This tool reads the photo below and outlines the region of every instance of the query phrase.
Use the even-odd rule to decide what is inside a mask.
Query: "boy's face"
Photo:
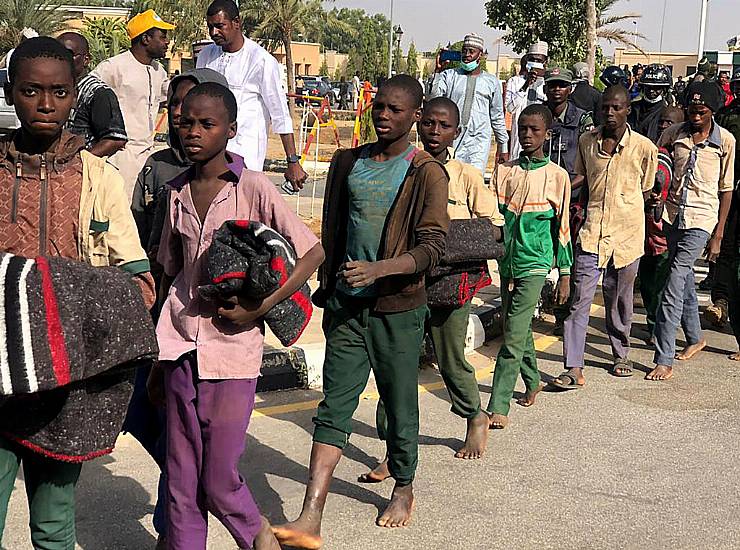
[[[460,132],[456,117],[448,109],[436,107],[424,111],[417,126],[419,133],[420,139],[424,146],[425,151],[435,156],[441,153],[451,146]]]
[[[522,150],[525,154],[529,156],[541,150],[545,141],[548,136],[548,130],[542,117],[538,115],[528,115],[519,117],[518,124],[518,135]]]
[[[693,129],[697,130],[708,127],[711,123],[713,114],[712,110],[704,105],[695,105],[691,104],[688,109],[688,119]]]
[[[659,134],[661,134],[667,129],[671,126],[678,123],[683,122],[683,114],[679,110],[675,109],[671,109],[663,112],[659,120]]]
[[[179,123],[181,118],[183,102],[185,97],[190,90],[195,87],[196,83],[189,78],[182,78],[177,84],[169,103],[169,111],[171,118],[172,124],[175,128],[179,128]]]
[[[186,97],[182,109],[178,130],[179,137],[188,158],[193,162],[204,162],[211,159],[226,149],[227,142],[236,135],[236,122],[229,122],[228,113],[221,99],[204,95]]]
[[[410,96],[406,91],[398,87],[387,86],[379,91],[372,105],[372,120],[379,140],[389,142],[396,141],[409,133],[413,125],[421,119],[421,108],[415,105]]]
[[[6,84],[5,95],[8,103],[15,106],[16,113],[23,129],[32,136],[44,139],[53,138],[61,132],[68,119],[76,99],[76,89],[71,66],[64,60],[40,57],[32,60],[25,60],[20,63],[13,84]]]

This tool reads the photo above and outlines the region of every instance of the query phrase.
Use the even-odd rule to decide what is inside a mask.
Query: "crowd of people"
[[[645,379],[658,382],[673,377],[675,360],[689,360],[705,348],[692,266],[703,253],[715,266],[711,314],[716,323],[729,320],[739,339],[736,149],[740,131],[740,70],[729,78],[702,73],[682,87],[661,64],[634,73],[637,88],[622,68],[606,68],[603,94],[591,86],[588,66],[558,67],[548,63],[549,45],[537,41],[522,59],[521,71],[504,85],[481,69],[484,40],[473,33],[464,38],[460,66],[452,70],[439,59],[430,95],[413,77],[399,74],[381,84],[371,106],[377,141],[335,153],[327,179],[320,241],[292,211],[262,171],[269,129],[280,136],[287,162],[286,180],[298,191],[307,177],[296,154],[292,123],[276,60],[244,35],[234,0],[213,0],[204,15],[213,43],[199,54],[196,69],[169,79],[161,65],[173,26],[150,9],[133,17],[127,26],[132,48],[90,70],[89,44],[73,31],[55,37],[27,37],[14,51],[8,67],[7,101],[14,106],[22,127],[0,140],[0,281],[17,275],[21,282],[3,288],[0,357],[0,533],[19,465],[24,467],[33,548],[72,550],[75,545],[75,489],[82,463],[113,451],[109,442],[92,438],[90,420],[130,396],[127,415],[107,422],[136,436],[161,470],[154,521],[159,549],[205,549],[209,512],[223,523],[241,549],[321,548],[321,520],[334,472],[352,433],[352,418],[372,370],[380,396],[376,427],[388,450],[383,462],[358,480],[373,484],[391,477],[395,483],[389,504],[375,521],[387,529],[408,525],[414,508],[413,482],[419,461],[418,367],[424,335],[430,334],[454,414],[466,421],[466,438],[455,457],[476,460],[485,454],[490,429],[506,429],[518,376],[526,386],[518,405],[531,407],[542,387],[532,333],[533,314],[553,270],[556,331],[563,331],[563,373],[551,383],[564,391],[583,387],[590,310],[600,279],[616,378],[635,374],[629,356],[637,278],[647,314],[646,340],[655,346],[654,366]],[[19,314],[12,288],[27,288],[29,267],[18,270],[9,255],[32,259],[54,256],[100,269],[110,267],[128,273],[153,321],[137,329],[156,333],[160,359],[119,378],[82,377],[74,386],[63,373],[59,344],[48,353],[60,388],[38,393],[30,382],[34,345],[21,330],[27,355],[10,352],[5,329]],[[323,399],[317,409],[304,506],[295,522],[272,526],[261,514],[239,471],[261,366],[265,316],[296,295],[317,269],[319,285],[312,302],[322,308],[326,351],[323,369]],[[215,298],[201,287],[247,277],[223,251],[224,228],[258,223],[279,234],[287,262],[256,264],[257,276],[279,270],[277,289],[256,299],[240,292]],[[498,260],[504,321],[489,403],[483,408],[475,372],[463,353],[472,296],[489,282],[488,259]],[[155,119],[161,104],[168,109],[169,147],[154,151]],[[37,293],[50,301],[55,283],[46,278]],[[490,184],[485,181],[493,141],[497,147]],[[684,329],[687,347],[676,352],[677,328]],[[95,334],[97,317],[80,322]],[[50,342],[62,326],[49,322]],[[409,141],[415,127],[423,148]]]

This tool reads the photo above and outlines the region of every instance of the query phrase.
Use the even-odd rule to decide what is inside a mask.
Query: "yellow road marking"
[[[306,401],[274,406],[262,407],[255,409],[252,414],[252,418],[268,417],[308,410],[315,410],[321,400],[310,400]],[[534,342],[536,351],[543,352],[559,340],[559,338],[551,335],[544,335],[537,338]],[[423,394],[442,389],[445,387],[444,382],[439,381],[419,385],[419,394]],[[489,378],[493,375],[490,365],[476,370],[476,379],[481,380]],[[362,393],[359,400],[378,400],[379,396],[378,392],[372,391]]]

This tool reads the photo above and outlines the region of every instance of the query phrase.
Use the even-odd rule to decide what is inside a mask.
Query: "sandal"
[[[634,374],[631,362],[626,358],[624,359],[619,359],[615,360],[610,370],[610,374],[616,377],[630,377]]]
[[[577,377],[567,371],[566,371],[549,383],[553,386],[560,389],[565,390],[579,389],[583,387],[585,383],[579,383]]]

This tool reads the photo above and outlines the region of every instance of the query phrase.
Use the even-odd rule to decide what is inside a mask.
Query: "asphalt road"
[[[659,383],[643,381],[642,376],[618,380],[606,372],[610,357],[600,309],[592,320],[587,349],[587,387],[568,393],[543,393],[533,409],[513,407],[508,429],[492,433],[486,457],[479,461],[459,461],[452,456],[462,437],[463,422],[449,414],[449,404],[436,371],[423,371],[420,467],[415,485],[417,501],[414,523],[406,529],[390,530],[374,527],[374,520],[387,501],[392,483],[364,487],[354,481],[384,453],[373,427],[376,396],[370,386],[356,414],[356,432],[339,466],[325,514],[324,531],[326,550],[389,549],[633,549],[728,549],[740,547],[740,367],[726,358],[736,348],[732,336],[707,330],[708,350],[689,363],[679,366],[673,380]],[[133,439],[122,437],[114,454],[85,465],[78,492],[78,544],[84,550],[141,550],[155,546],[151,522],[157,475],[154,465]],[[254,416],[241,469],[265,514],[275,523],[296,517],[302,502],[311,432],[312,400],[320,396],[317,392],[296,391],[263,395],[258,406],[263,413]],[[4,541],[5,549],[29,549],[25,496],[20,478],[11,501]],[[537,344],[544,379],[560,373],[561,342],[544,334],[550,327],[538,324]],[[495,341],[471,357],[478,370],[484,402],[488,398],[492,360],[499,346]],[[230,549],[236,547],[224,528],[213,518],[208,549]],[[644,371],[651,362],[652,352],[635,338],[632,357]]]

